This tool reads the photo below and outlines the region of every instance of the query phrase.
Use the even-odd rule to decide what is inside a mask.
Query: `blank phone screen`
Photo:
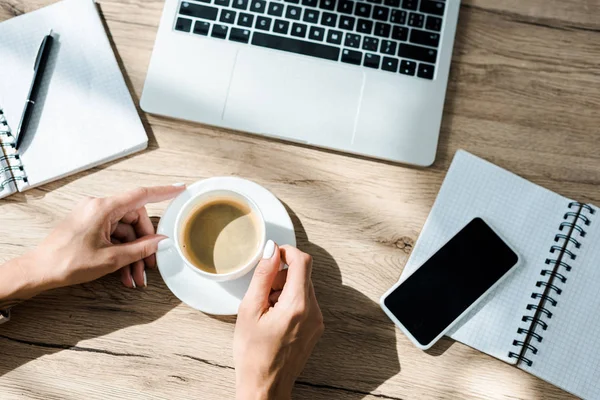
[[[384,299],[384,304],[422,346],[430,343],[513,267],[518,261],[518,257],[492,229],[481,218],[475,218],[391,293]]]

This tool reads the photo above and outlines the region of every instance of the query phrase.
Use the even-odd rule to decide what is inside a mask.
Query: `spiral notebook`
[[[92,0],[64,0],[33,12],[0,22],[0,198],[58,179],[146,148],[148,139],[114,55],[95,4]],[[42,39],[52,28],[55,39],[38,100],[40,107],[36,107],[24,140],[17,152],[14,146],[14,133],[17,129],[33,75],[33,65]]]
[[[458,151],[400,280],[405,279],[441,246],[474,217],[483,217],[517,250],[523,262],[502,284],[448,334],[453,339],[519,367],[567,391],[584,398],[600,398],[600,265],[600,213],[598,208],[590,204],[582,204],[545,189],[464,151]]]

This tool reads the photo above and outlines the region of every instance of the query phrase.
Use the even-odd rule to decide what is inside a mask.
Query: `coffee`
[[[232,272],[242,267],[252,260],[259,248],[262,237],[262,230],[259,216],[250,206],[235,199],[223,197],[212,199],[192,210],[183,223],[181,233],[182,250],[187,259],[196,267],[206,272],[220,274]]]

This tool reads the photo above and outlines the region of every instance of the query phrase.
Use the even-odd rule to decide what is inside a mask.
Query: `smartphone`
[[[512,247],[493,229],[482,218],[474,218],[436,252],[405,280],[396,284],[381,297],[380,306],[389,317],[418,348],[425,350],[432,346],[466,314],[473,308],[519,265],[519,257]]]

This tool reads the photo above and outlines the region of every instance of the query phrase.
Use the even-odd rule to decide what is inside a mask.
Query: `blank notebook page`
[[[471,220],[476,217],[481,217],[495,229],[519,254],[521,263],[494,292],[490,293],[481,303],[458,323],[449,334],[452,338],[514,365],[517,359],[508,357],[508,352],[516,350],[512,343],[516,339],[524,339],[525,335],[518,335],[517,330],[522,323],[521,319],[544,264],[548,252],[569,200],[464,151],[458,151],[455,157],[432,209],[402,275],[401,281],[416,269]]]
[[[548,325],[547,331],[542,330],[538,327],[535,331],[544,337],[542,343],[533,343],[539,351],[534,355],[529,351],[527,357],[533,361],[532,367],[520,366],[525,370],[570,392],[587,399],[600,399],[600,210],[596,207],[593,216],[587,210],[583,209],[581,214],[591,219],[590,226],[585,226],[580,219],[577,224],[587,232],[584,238],[575,230],[571,236],[582,244],[578,250],[572,243],[567,248],[576,255],[575,261],[566,257],[562,259],[572,267],[571,271],[559,270],[567,279],[565,283],[553,282],[563,292],[559,295],[552,291],[549,295],[557,301],[556,307],[545,305],[553,314],[551,319],[542,318]]]
[[[55,38],[38,99],[40,107],[36,107],[26,136],[19,149],[30,186],[36,186],[117,158],[147,147],[147,137],[117,63],[93,0],[65,0],[10,20],[0,23],[0,108],[3,108],[12,131],[16,133],[33,74],[33,65],[42,39],[53,28]],[[19,190],[25,190],[27,185],[18,182]]]

